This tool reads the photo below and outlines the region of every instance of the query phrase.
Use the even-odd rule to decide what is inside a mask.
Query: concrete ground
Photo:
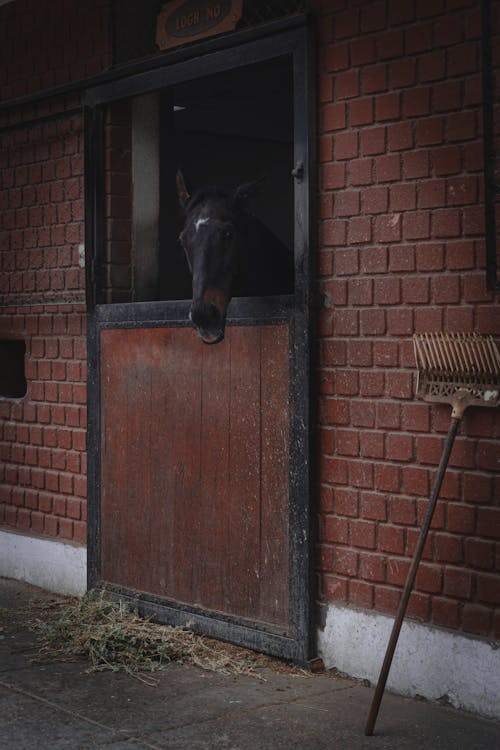
[[[105,748],[109,750],[140,750],[144,748],[180,750],[342,750],[373,749],[402,750],[427,748],[439,750],[500,750],[500,723],[470,715],[448,707],[386,694],[382,702],[374,737],[364,737],[363,730],[373,693],[372,689],[352,680],[325,674],[306,676],[270,669],[265,670],[266,682],[247,676],[227,676],[193,667],[170,665],[158,673],[158,684],[151,687],[126,674],[109,672],[87,673],[83,662],[62,662],[36,663],[29,658],[36,653],[35,635],[25,626],[23,610],[30,600],[49,601],[49,595],[25,584],[0,578],[0,748],[7,750]]]

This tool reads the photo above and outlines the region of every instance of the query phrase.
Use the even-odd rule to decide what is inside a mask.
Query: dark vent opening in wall
[[[25,373],[24,362],[26,347],[24,341],[18,340],[8,340],[4,339],[0,341],[0,397],[13,398],[20,398],[26,395],[27,387]]]

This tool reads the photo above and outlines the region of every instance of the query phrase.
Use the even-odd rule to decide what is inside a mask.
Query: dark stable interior
[[[185,299],[191,296],[190,277],[178,238],[182,223],[175,186],[175,172],[181,168],[190,192],[205,185],[218,185],[233,191],[240,184],[264,178],[257,194],[248,200],[248,209],[260,219],[293,251],[293,111],[291,60],[287,58],[277,58],[266,62],[233,69],[223,73],[181,84],[163,93],[160,118],[161,190],[160,204],[159,271],[160,279],[159,298],[164,299]]]

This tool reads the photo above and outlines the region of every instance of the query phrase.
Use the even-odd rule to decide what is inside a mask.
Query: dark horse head
[[[232,192],[219,187],[203,188],[189,195],[182,174],[177,172],[177,187],[179,199],[185,211],[185,222],[180,238],[192,276],[192,301],[190,313],[191,322],[204,342],[208,344],[214,344],[222,340],[224,335],[227,307],[232,296],[254,296],[289,293],[293,288],[293,265],[291,253],[260,221],[245,209],[245,201],[257,188],[260,181],[242,185]]]

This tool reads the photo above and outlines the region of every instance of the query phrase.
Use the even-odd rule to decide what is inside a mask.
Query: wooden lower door
[[[290,607],[290,544],[289,325],[281,324],[227,327],[225,341],[213,347],[202,344],[191,329],[182,327],[101,328],[99,335],[100,382],[100,584],[169,606],[180,612],[225,623],[226,630],[256,629],[286,640],[296,640],[294,617]]]

